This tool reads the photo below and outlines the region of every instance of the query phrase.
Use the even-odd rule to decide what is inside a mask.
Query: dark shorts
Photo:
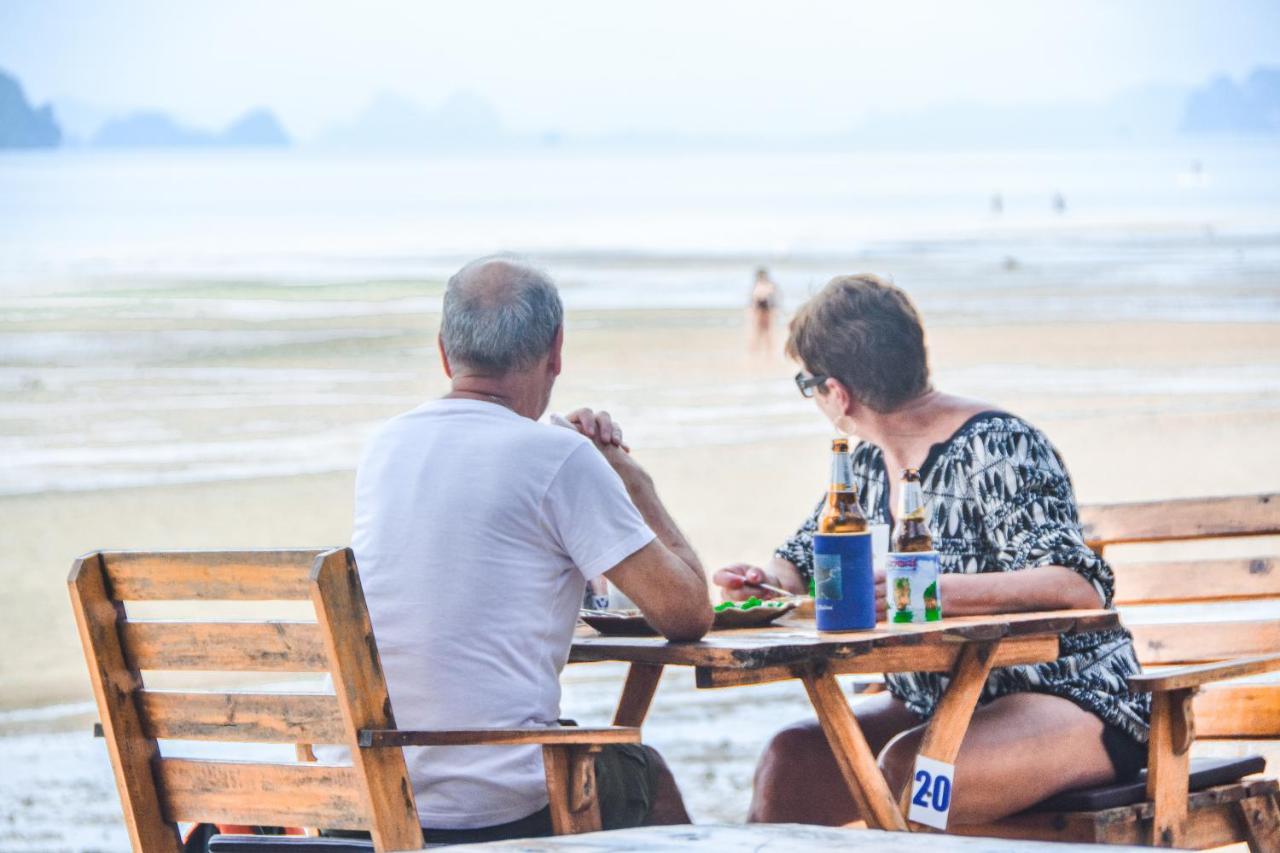
[[[1126,732],[1114,725],[1106,724],[1102,734],[1102,743],[1116,772],[1116,782],[1132,781],[1146,766],[1148,759],[1148,745],[1138,741]]]
[[[595,758],[595,770],[602,825],[604,830],[629,828],[643,825],[649,817],[657,791],[659,756],[652,748],[641,744],[608,744]],[[458,844],[552,836],[552,829],[549,806],[530,815],[509,823],[474,829],[440,829],[424,828],[424,838],[431,843]],[[369,833],[337,830],[323,832],[328,837],[369,838]]]

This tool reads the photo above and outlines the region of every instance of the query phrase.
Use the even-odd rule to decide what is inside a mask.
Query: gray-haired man
[[[357,476],[353,542],[398,724],[412,729],[554,725],[559,715],[559,681],[586,582],[604,574],[636,603],[654,626],[671,639],[697,640],[712,622],[706,580],[698,559],[656,497],[651,480],[622,447],[620,433],[605,414],[582,410],[572,415],[577,431],[539,424],[562,364],[563,310],[555,287],[542,273],[514,259],[488,258],[469,263],[449,280],[438,344],[452,391],[384,424],[367,445]],[[441,747],[405,750],[422,822],[438,841],[523,837],[551,832],[539,747]],[[604,828],[689,821],[679,793],[661,757],[646,746],[608,749],[597,762]]]

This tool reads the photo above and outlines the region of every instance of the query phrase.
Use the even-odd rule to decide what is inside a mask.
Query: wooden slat
[[[312,562],[321,550],[302,550],[130,552],[106,552],[104,556],[111,597],[118,601],[141,600],[305,600],[309,598],[309,575]]]
[[[1256,495],[1081,506],[1080,516],[1086,541],[1095,548],[1110,544],[1278,534],[1280,530],[1280,494],[1260,494]]]
[[[127,621],[120,628],[127,659],[138,670],[320,672],[327,671],[328,664],[320,629],[316,623],[275,621],[267,622],[213,622]]]
[[[130,671],[121,647],[117,627],[120,614],[106,592],[106,582],[99,554],[91,554],[76,560],[68,581],[69,591],[95,697],[131,843],[134,850],[180,852],[182,845],[176,825],[166,822],[161,812],[150,764],[159,754],[156,742],[145,735],[134,695],[139,686],[138,674]]]
[[[1280,560],[1272,557],[1154,562],[1113,564],[1116,580],[1116,604],[1120,605],[1239,600],[1258,598],[1280,597]]]
[[[346,734],[336,699],[333,695],[312,694],[186,692],[143,690],[138,695],[145,731],[152,738],[277,743],[339,744],[345,742]]]
[[[1266,654],[1280,649],[1280,620],[1155,624],[1135,625],[1131,626],[1138,658],[1144,664],[1169,664],[1192,663]]]
[[[281,826],[320,826],[345,829],[368,829],[369,822],[361,802],[359,779],[352,768],[310,764],[286,765],[162,758],[155,762],[156,776],[166,817],[172,821]]]
[[[1221,738],[1240,739],[1280,739],[1280,684],[1216,685],[1202,690],[1193,699],[1197,739]]]
[[[1130,689],[1136,692],[1147,692],[1155,690],[1168,690],[1199,686],[1211,682],[1262,674],[1280,670],[1280,652],[1272,654],[1246,658],[1235,658],[1217,663],[1204,664],[1131,676],[1129,680]]]
[[[332,661],[333,682],[347,731],[347,742],[355,742],[358,730],[397,728],[352,550],[343,548],[317,557],[312,570],[312,598],[323,633],[328,659]],[[403,751],[399,749],[355,750],[351,758],[368,813],[372,839],[378,851],[420,849],[422,834]]]
[[[359,747],[366,748],[421,746],[506,745],[556,744],[574,745],[624,743],[640,743],[640,729],[633,727],[609,727],[589,728],[571,727],[487,728],[424,731],[400,729],[374,730],[361,730],[358,734]]]

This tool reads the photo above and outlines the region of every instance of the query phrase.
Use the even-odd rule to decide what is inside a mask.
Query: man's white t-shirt
[[[654,539],[619,477],[589,440],[570,429],[540,424],[495,403],[446,398],[431,402],[388,422],[369,440],[357,473],[353,546],[398,727],[413,729],[552,726],[560,716],[560,673],[566,661],[585,585]],[[548,803],[540,746],[407,748],[405,753],[423,826],[442,828],[474,828],[511,822],[536,812]]]

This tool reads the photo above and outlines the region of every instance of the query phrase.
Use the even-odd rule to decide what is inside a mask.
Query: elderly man
[[[468,264],[448,281],[438,345],[452,391],[388,422],[369,440],[357,474],[353,544],[398,723],[412,729],[557,725],[560,681],[586,582],[603,575],[633,600],[655,627],[672,640],[697,640],[712,623],[706,579],[698,559],[656,496],[651,479],[622,446],[621,435],[605,414],[582,410],[571,416],[578,430],[540,424],[562,364],[563,310],[556,288],[542,273],[510,258],[487,258]],[[466,841],[551,834],[539,746],[405,749],[422,822],[434,841]],[[647,746],[609,746],[596,762],[604,828],[689,821],[679,792],[661,756]]]

